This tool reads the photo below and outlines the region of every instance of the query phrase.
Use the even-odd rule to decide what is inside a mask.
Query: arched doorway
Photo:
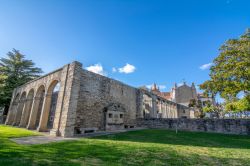
[[[34,94],[34,89],[31,89],[28,94],[27,97],[24,108],[20,124],[19,126],[21,127],[25,127],[27,126],[29,121],[29,117],[31,110],[33,102]]]
[[[40,122],[38,129],[38,131],[47,131],[53,128],[53,125],[56,108],[57,104],[57,100],[60,86],[59,81],[55,80],[54,81],[53,80],[47,90],[45,101],[44,106],[43,104],[43,109],[41,117]]]
[[[17,108],[19,101],[20,94],[19,93],[15,96],[14,100],[13,100],[10,108],[8,114],[6,121],[6,124],[9,125],[10,125],[14,122],[17,109]]]
[[[21,118],[23,111],[24,106],[26,99],[26,92],[23,92],[19,101],[19,103],[17,107],[17,111],[15,117],[15,119],[13,125],[17,125],[17,127],[20,123]]]
[[[54,88],[52,94],[51,103],[50,107],[49,116],[47,124],[47,127],[49,130],[53,128],[53,126],[55,114],[57,103],[58,96],[60,87],[60,83],[58,81]]]

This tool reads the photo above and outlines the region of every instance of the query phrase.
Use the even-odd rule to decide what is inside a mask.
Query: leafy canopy
[[[218,57],[214,59],[213,64],[210,70],[210,80],[207,81],[200,85],[200,88],[205,90],[206,95],[214,96],[218,94],[229,104],[227,108],[235,110],[236,109],[245,109],[248,104],[249,106],[250,98],[250,28],[246,32],[237,39],[229,39],[226,43],[222,45],[220,49],[220,53]],[[234,102],[241,100],[237,97],[241,92],[244,97],[244,101],[242,101],[233,106]],[[247,104],[243,107],[242,104]]]
[[[29,81],[33,79],[38,77],[42,72],[41,68],[33,67],[36,65],[30,60],[25,59],[25,55],[21,54],[18,50],[14,49],[13,50],[13,51],[7,53],[7,57],[5,58],[0,58],[0,107],[8,107],[10,102],[13,90],[17,87],[24,84]]]

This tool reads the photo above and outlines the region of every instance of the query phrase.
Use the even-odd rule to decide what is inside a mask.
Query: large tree
[[[225,42],[221,47],[219,56],[214,59],[213,65],[210,69],[210,80],[207,81],[200,85],[201,89],[204,89],[207,94],[211,96],[214,96],[218,94],[225,99],[226,103],[230,105],[234,104],[234,107],[240,111],[245,111],[240,109],[244,108],[245,110],[249,110],[250,108],[248,108],[250,101],[250,29],[247,29],[247,31],[237,39],[230,39]],[[239,94],[244,97],[241,99],[239,98]],[[246,104],[243,107],[242,104]]]
[[[25,59],[25,55],[21,54],[18,50],[14,49],[13,50],[13,51],[7,53],[7,57],[5,58],[0,58],[0,108],[5,108],[5,114],[8,109],[11,99],[13,90],[17,87],[24,84],[29,81],[35,78],[39,77],[39,76],[42,72],[41,68],[33,67],[36,65],[30,60]]]

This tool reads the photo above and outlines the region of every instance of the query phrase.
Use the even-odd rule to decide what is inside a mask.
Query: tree
[[[230,108],[237,111],[236,106],[233,106],[234,102],[238,102],[240,99],[237,97],[241,92],[247,101],[245,101],[240,104],[245,104],[250,103],[250,29],[247,29],[247,31],[237,39],[229,39],[226,43],[222,45],[220,49],[220,53],[218,57],[213,60],[213,65],[210,69],[210,80],[206,81],[199,87],[204,90],[207,95],[214,96],[218,94],[226,100],[226,104],[230,104],[225,108]]]
[[[213,104],[209,101],[207,101],[205,105],[206,106],[202,108],[203,112],[208,113],[210,113],[212,117],[214,117],[218,118],[223,117],[223,116],[225,112],[223,109],[222,105],[217,103],[218,104]]]
[[[202,104],[200,100],[192,99],[191,99],[188,106],[192,108],[194,108],[195,114],[194,112],[195,116],[195,117],[200,118],[204,118],[205,115],[202,109]]]
[[[225,110],[234,114],[238,114],[239,115],[240,113],[241,117],[244,113],[246,117],[248,116],[248,112],[250,109],[250,103],[248,98],[246,97],[248,96],[244,97],[241,99],[231,102],[226,104],[225,109]]]
[[[7,53],[7,58],[0,58],[0,107],[4,108],[5,112],[6,115],[11,99],[13,90],[17,87],[24,84],[29,81],[35,78],[39,77],[42,72],[41,68],[33,67],[36,65],[30,60],[25,59],[25,55],[21,54],[18,50],[14,49],[13,50],[13,51]]]

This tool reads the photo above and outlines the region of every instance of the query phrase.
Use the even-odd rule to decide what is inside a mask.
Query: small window
[[[185,110],[183,110],[183,113],[185,113]]]
[[[110,118],[112,118],[112,114],[110,112],[109,117]]]
[[[123,114],[120,114],[120,118],[123,118]]]

